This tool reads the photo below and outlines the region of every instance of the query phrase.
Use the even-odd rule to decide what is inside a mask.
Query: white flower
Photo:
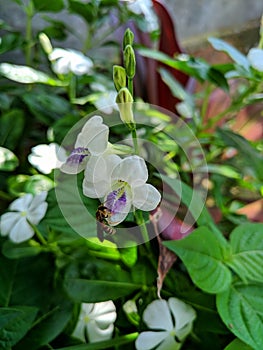
[[[147,29],[150,33],[151,32],[155,30],[158,30],[159,27],[157,17],[153,9],[151,0],[136,0],[138,1],[129,2],[128,6],[129,10],[138,15],[143,14],[147,23]]]
[[[91,88],[95,91],[99,93],[94,101],[92,101],[95,106],[98,110],[103,110],[103,112],[107,114],[111,114],[114,110],[117,110],[117,106],[115,102],[117,94],[117,92],[113,90],[109,89],[106,88],[103,84],[95,82],[97,83],[91,83]]]
[[[113,226],[117,225],[124,220],[133,207],[146,211],[150,211],[156,208],[161,198],[160,193],[151,185],[146,183],[148,176],[148,171],[144,159],[138,156],[132,156],[122,159],[116,155],[112,154],[99,157],[91,157],[88,163],[85,171],[85,175],[83,183],[83,192],[87,197],[96,198],[103,198],[103,205],[109,210],[110,215],[107,221],[109,225]]]
[[[93,66],[93,63],[91,59],[87,57],[79,51],[67,49],[55,48],[48,56],[49,60],[52,62],[52,66],[53,70],[56,74],[67,74],[71,72],[77,75],[82,75],[90,73]]]
[[[48,205],[45,200],[47,196],[47,192],[43,192],[33,197],[33,194],[27,194],[13,201],[9,207],[10,212],[3,214],[0,219],[0,232],[3,237],[9,235],[10,240],[16,243],[19,243],[27,240],[34,236],[34,231],[30,224],[36,225],[42,220],[45,215]]]
[[[85,303],[81,304],[81,308],[79,318],[75,329],[72,335],[77,338],[82,339],[85,343],[87,337],[91,343],[95,342],[100,341],[111,339],[114,328],[114,323],[116,319],[116,307],[112,301],[106,301],[93,304]]]
[[[252,67],[257,70],[261,72],[263,72],[263,49],[255,48],[253,48],[249,50],[247,57]]]
[[[155,300],[147,306],[143,314],[143,319],[146,325],[155,331],[148,331],[142,332],[136,340],[135,345],[137,350],[149,350],[154,348],[157,350],[177,350],[181,348],[183,341],[191,331],[194,319],[197,317],[194,309],[177,298],[171,298],[167,301],[163,300]]]
[[[78,136],[73,150],[69,156],[66,161],[61,167],[61,171],[70,174],[75,174],[85,169],[89,156],[98,156],[104,153],[107,148],[108,144],[109,128],[103,122],[102,117],[98,116],[94,116],[86,122]]]
[[[50,143],[49,145],[45,144],[40,144],[36,146],[31,149],[31,153],[28,157],[28,161],[36,168],[41,172],[44,174],[49,174],[54,169],[59,168],[62,164],[67,158],[66,152],[64,148],[55,143]]]

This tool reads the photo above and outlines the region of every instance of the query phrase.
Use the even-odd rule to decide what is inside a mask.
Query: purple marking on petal
[[[71,165],[80,164],[84,159],[86,157],[90,155],[90,153],[88,149],[83,147],[79,147],[74,149],[73,150],[69,156],[66,161],[66,163],[70,163]]]
[[[105,204],[106,207],[111,210],[111,213],[114,214],[122,212],[127,202],[127,198],[124,185],[118,189],[116,190],[114,190],[108,194]]]

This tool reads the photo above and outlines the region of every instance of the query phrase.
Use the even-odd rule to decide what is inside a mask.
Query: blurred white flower
[[[132,156],[122,159],[118,156],[113,154],[107,154],[99,157],[91,157],[85,170],[85,175],[83,183],[83,192],[85,196],[92,198],[104,198],[103,205],[109,210],[110,214],[107,219],[107,223],[112,226],[116,226],[126,218],[132,207],[146,211],[150,211],[156,208],[161,199],[161,195],[155,187],[146,183],[148,176],[148,171],[144,159],[138,156]]]
[[[107,114],[111,114],[114,110],[117,110],[117,106],[115,102],[117,94],[117,92],[113,90],[108,89],[103,85],[99,83],[93,83],[92,82],[91,87],[94,91],[98,92],[98,96],[97,97],[93,102],[93,103],[98,110],[102,110],[103,112]]]
[[[31,194],[27,194],[13,201],[9,207],[10,212],[3,214],[0,219],[0,234],[3,236],[9,236],[10,240],[16,243],[19,243],[28,240],[34,236],[34,231],[30,224],[37,225],[43,218],[47,210],[48,205],[46,201],[47,192],[42,192],[39,194],[34,196]]]
[[[77,338],[85,342],[87,337],[90,343],[101,341],[111,339],[114,329],[114,323],[117,316],[116,311],[116,307],[112,301],[104,301],[106,302],[93,303],[82,303],[79,318],[76,326],[74,331],[72,335]]]
[[[92,156],[98,156],[104,153],[108,147],[108,143],[109,129],[107,125],[103,124],[103,120],[101,116],[93,116],[86,122],[81,131],[78,135],[75,144],[74,148],[66,160],[61,167],[61,171],[70,174],[76,174],[80,172],[85,169],[88,159]]]
[[[263,49],[257,48],[253,48],[249,50],[247,57],[252,67],[261,72],[263,72]]]
[[[177,298],[171,298],[167,301],[163,300],[155,300],[147,306],[143,314],[143,319],[145,323],[149,328],[155,330],[142,332],[136,340],[135,345],[137,350],[149,350],[153,349],[160,350],[177,350],[181,348],[184,340],[191,331],[194,319],[197,317],[194,309]]]
[[[67,74],[71,72],[77,75],[82,75],[90,73],[93,66],[92,60],[79,51],[67,49],[55,48],[48,56],[49,60],[52,62],[52,66],[53,70],[56,74]]]
[[[67,154],[64,148],[55,143],[51,143],[49,144],[40,144],[36,146],[31,149],[31,153],[28,157],[28,161],[38,170],[44,174],[49,174],[54,169],[59,168],[65,162],[67,158]]]
[[[140,15],[140,14],[144,15],[145,19],[147,23],[147,29],[150,33],[151,32],[155,30],[158,30],[159,26],[157,17],[153,9],[152,1],[150,0],[136,0],[138,1],[129,2],[128,5],[129,10],[136,14]]]

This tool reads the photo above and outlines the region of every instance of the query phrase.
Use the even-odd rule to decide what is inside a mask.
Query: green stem
[[[143,215],[141,210],[137,210],[135,213],[136,221],[140,228],[143,240],[145,244],[147,251],[149,252],[151,251],[149,241],[149,237],[147,228],[144,220]]]
[[[76,87],[77,83],[76,80],[76,76],[72,73],[70,73],[70,80],[68,88],[68,93],[70,102],[72,102],[76,97]]]
[[[128,77],[128,89],[132,96],[133,96],[133,79]]]
[[[32,228],[33,228],[36,235],[41,244],[45,246],[47,245],[47,241],[46,240],[41,233],[37,228],[35,225],[31,224]]]
[[[135,126],[133,130],[132,128],[131,134],[132,132],[132,136],[134,147],[134,153],[137,155],[139,155],[139,151],[138,142],[136,129]]]
[[[34,6],[32,1],[30,1],[28,5],[25,9],[26,15],[26,32],[25,37],[26,41],[25,56],[26,64],[27,66],[31,66],[32,62],[32,48],[33,44],[32,37],[32,19],[34,15]]]

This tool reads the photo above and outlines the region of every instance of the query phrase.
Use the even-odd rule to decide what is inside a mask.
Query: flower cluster
[[[98,116],[94,116],[86,122],[78,136],[74,147],[66,161],[61,167],[62,171],[69,174],[76,174],[84,170],[83,191],[84,195],[91,198],[99,198],[107,209],[109,214],[107,218],[106,223],[111,226],[115,226],[122,222],[133,208],[149,211],[155,209],[159,202],[161,197],[159,192],[151,185],[146,183],[148,178],[148,171],[144,159],[136,155],[132,155],[122,158],[116,154],[114,152],[108,141],[109,133],[109,128],[103,122],[102,117]]]

